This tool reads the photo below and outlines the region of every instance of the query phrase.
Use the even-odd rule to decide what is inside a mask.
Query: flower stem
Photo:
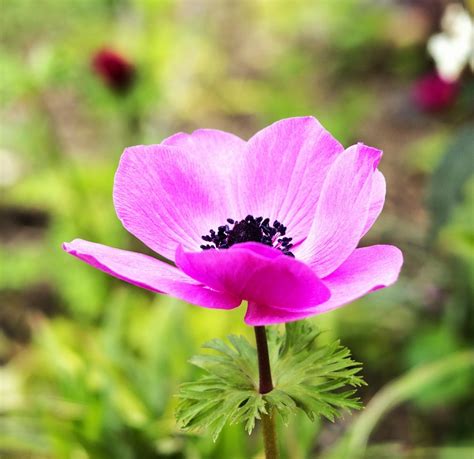
[[[267,340],[266,335],[266,331],[264,326],[255,326],[254,328],[257,348],[258,361],[259,373],[259,394],[265,394],[271,391],[273,387],[270,365]]]
[[[265,326],[254,326],[257,349],[259,373],[259,394],[265,394],[271,391],[273,387],[267,341]],[[265,455],[266,459],[275,459],[279,458],[276,436],[274,412],[270,411],[268,412],[270,413],[262,415],[262,421],[264,445]]]

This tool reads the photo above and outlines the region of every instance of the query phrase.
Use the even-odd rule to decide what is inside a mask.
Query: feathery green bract
[[[354,397],[355,389],[343,389],[348,386],[357,387],[365,384],[359,373],[362,366],[350,358],[350,351],[336,342],[318,348],[315,341],[321,333],[307,320],[285,325],[285,334],[273,329],[267,329],[274,390],[264,395],[258,393],[258,367],[256,350],[243,336],[228,336],[229,344],[215,338],[203,346],[216,352],[211,355],[199,355],[192,358],[191,363],[202,369],[205,373],[198,381],[182,384],[178,395],[179,401],[176,413],[178,424],[182,429],[189,431],[208,430],[215,440],[226,423],[243,423],[247,432],[251,433],[261,415],[273,411],[286,423],[293,412],[300,408],[312,420],[322,416],[332,421],[341,415],[343,410],[359,409],[361,405],[358,398]]]

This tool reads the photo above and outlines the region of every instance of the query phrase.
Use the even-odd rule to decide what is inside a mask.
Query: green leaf
[[[462,201],[464,185],[474,175],[474,161],[472,161],[472,146],[474,142],[474,132],[470,126],[464,126],[459,131],[452,143],[447,150],[433,174],[428,199],[428,206],[433,218],[433,224],[432,231],[434,235],[448,222],[454,208]]]
[[[180,428],[192,432],[208,430],[215,441],[225,424],[243,423],[248,434],[252,432],[258,419],[270,411],[277,413],[285,424],[297,410],[303,411],[312,422],[321,416],[333,421],[345,410],[359,409],[361,405],[358,398],[354,397],[355,389],[343,389],[348,386],[357,387],[365,384],[359,374],[361,365],[350,358],[350,351],[336,342],[318,348],[316,343],[320,333],[310,322],[301,321],[285,325],[285,333],[279,333],[276,328],[268,329],[267,334],[274,387],[272,391],[263,395],[258,392],[258,365],[256,349],[243,337],[232,335],[228,337],[229,344],[216,338],[202,346],[215,353],[195,356],[189,361],[205,373],[196,381],[182,384],[178,396],[179,400],[176,412],[177,421]]]

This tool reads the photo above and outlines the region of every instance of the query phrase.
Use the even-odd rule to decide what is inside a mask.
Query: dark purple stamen
[[[228,224],[219,226],[217,232],[211,229],[208,235],[202,236],[202,240],[211,243],[199,246],[204,250],[213,249],[225,249],[230,247],[235,244],[249,241],[258,242],[274,247],[282,251],[286,255],[293,257],[295,256],[290,250],[293,246],[291,237],[285,237],[287,228],[276,219],[270,227],[270,219],[261,217],[255,218],[249,214],[245,219],[238,221],[231,218],[227,219]]]

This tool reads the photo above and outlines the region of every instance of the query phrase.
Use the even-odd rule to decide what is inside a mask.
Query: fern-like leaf
[[[232,335],[228,337],[229,344],[221,340],[215,339],[205,344],[204,348],[211,350],[213,354],[199,355],[192,358],[191,363],[200,368],[205,374],[195,382],[182,384],[178,396],[179,400],[176,415],[179,427],[184,430],[198,432],[205,429],[216,439],[226,423],[242,423],[248,433],[252,432],[258,419],[270,411],[277,413],[285,423],[296,410],[302,410],[311,421],[322,416],[333,422],[343,411],[362,408],[359,399],[353,395],[357,392],[347,386],[354,388],[365,384],[360,375],[361,365],[350,358],[350,351],[337,342],[318,347],[316,343],[320,333],[310,322],[302,321],[285,325],[285,333],[280,333],[276,330],[269,330],[268,337],[274,389],[265,395],[258,394],[258,366],[256,349],[243,337]]]

